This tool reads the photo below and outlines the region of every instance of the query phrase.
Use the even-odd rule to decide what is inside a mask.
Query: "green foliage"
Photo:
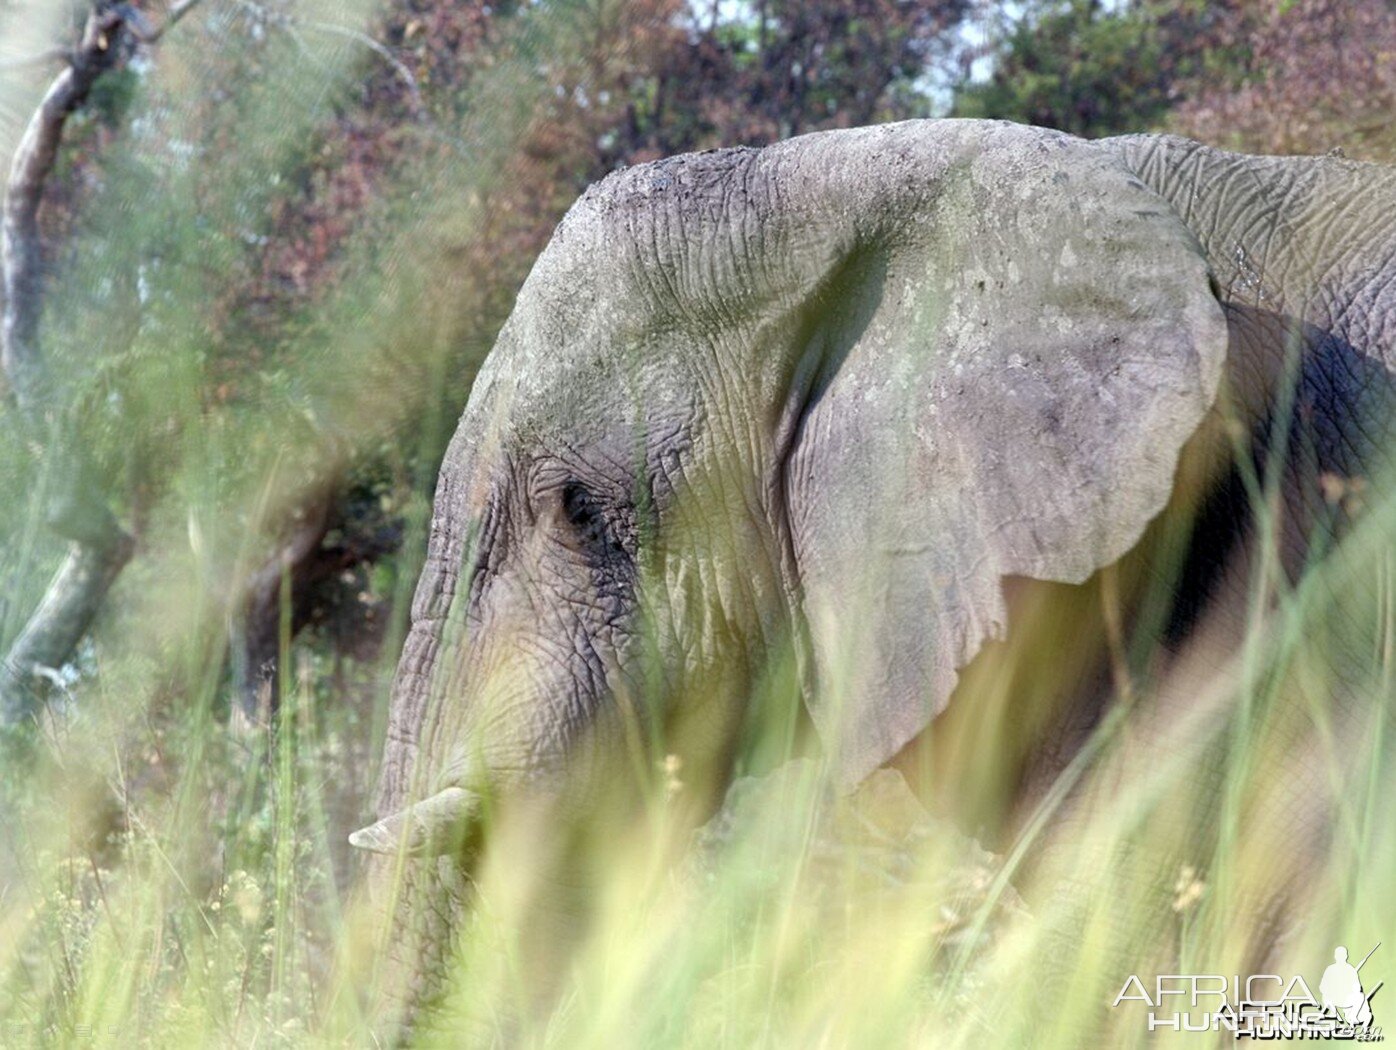
[[[953,115],[1011,120],[1055,128],[1089,137],[1150,129],[1159,123],[1174,101],[1177,75],[1167,58],[1168,42],[1150,6],[1128,2],[1107,8],[1100,0],[1040,0],[1027,5],[1020,17],[1003,17],[997,27],[1001,37],[992,44],[993,69],[986,82],[965,84],[956,95]]]

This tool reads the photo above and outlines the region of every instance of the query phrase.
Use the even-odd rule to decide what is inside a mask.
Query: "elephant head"
[[[843,781],[852,784],[894,756],[946,707],[961,668],[1004,630],[1006,577],[1077,583],[1124,555],[1169,500],[1181,451],[1211,412],[1227,364],[1228,322],[1203,245],[1159,178],[1150,186],[1136,174],[1139,145],[1092,144],[1053,132],[993,122],[933,121],[812,135],[763,149],[719,150],[626,169],[593,186],[571,209],[533,269],[475,385],[440,474],[428,553],[393,697],[378,824],[353,836],[357,846],[418,856],[443,879],[456,869],[465,831],[496,798],[550,795],[579,810],[626,774],[628,756],[681,752],[687,768],[723,769],[755,678],[780,653],[793,647],[805,706]]]

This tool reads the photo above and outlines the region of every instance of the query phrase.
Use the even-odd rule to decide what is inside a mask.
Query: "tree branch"
[[[305,23],[308,28],[328,34],[341,36],[355,41],[374,52],[388,64],[405,84],[410,98],[410,107],[414,116],[420,118],[425,115],[425,107],[416,78],[412,72],[383,44],[365,33],[338,24],[316,21]]]
[[[274,25],[293,36],[303,51],[308,54],[309,50],[299,38],[296,31],[298,27],[352,40],[371,50],[388,64],[403,82],[409,94],[409,107],[414,117],[420,120],[426,120],[426,109],[416,77],[408,67],[392,53],[388,47],[367,34],[355,29],[334,23],[312,20],[308,21],[295,19],[289,14],[271,10],[255,0],[238,0],[241,6],[254,13],[269,24]]]
[[[40,702],[35,678],[66,662],[94,619],[110,587],[133,553],[134,542],[113,515],[83,451],[63,447],[55,385],[44,358],[40,337],[44,287],[44,260],[39,218],[47,183],[56,163],[68,118],[85,103],[99,77],[125,60],[125,35],[140,43],[156,40],[201,0],[177,0],[159,27],[151,27],[143,15],[128,3],[97,6],[86,21],[79,46],[66,54],[67,64],[50,85],[17,144],[0,213],[0,285],[3,289],[3,311],[0,315],[0,362],[24,425],[57,462],[55,494],[45,512],[50,529],[73,543],[68,555],[41,602],[0,664],[0,724],[13,723],[37,714]]]
[[[0,262],[3,266],[4,312],[0,322],[0,359],[21,412],[34,424],[47,400],[48,378],[41,357],[38,337],[42,306],[42,249],[38,219],[44,188],[55,164],[67,119],[86,99],[98,77],[116,61],[115,37],[124,23],[116,9],[90,15],[79,48],[71,54],[68,66],[55,78],[27,126],[13,158],[0,224]]]
[[[373,562],[398,548],[402,540],[401,528],[389,526],[370,531],[350,528],[339,505],[339,494],[332,486],[306,500],[294,517],[297,524],[288,538],[247,582],[239,610],[241,621],[233,625],[233,676],[244,714],[251,723],[275,713],[279,701],[278,660],[280,656],[280,631],[283,600],[289,603],[291,636],[295,636],[312,618],[324,587],[340,574],[366,562]],[[338,542],[326,543],[330,531],[343,533]]]
[[[202,2],[202,0],[180,0],[168,8],[164,22],[158,27],[138,36],[142,43],[150,44],[156,42],[171,28]]]
[[[90,627],[107,592],[131,555],[132,542],[123,532],[121,546],[113,552],[74,542],[43,599],[0,664],[0,725],[12,725],[33,717],[39,708],[40,682],[67,661]]]

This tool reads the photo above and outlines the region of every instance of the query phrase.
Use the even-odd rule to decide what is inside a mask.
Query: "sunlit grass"
[[[1143,1015],[1108,1005],[1129,973],[1249,973],[1259,958],[1268,914],[1246,904],[1290,858],[1285,824],[1258,804],[1286,775],[1283,731],[1298,699],[1304,738],[1332,763],[1331,847],[1308,863],[1301,893],[1282,902],[1293,933],[1270,958],[1315,982],[1335,942],[1363,952],[1392,929],[1396,848],[1382,805],[1391,781],[1383,755],[1391,673],[1388,545],[1396,504],[1372,505],[1357,528],[1305,582],[1247,630],[1254,643],[1216,673],[1216,703],[1227,713],[1168,739],[1193,745],[1129,765],[1076,826],[1029,821],[1005,851],[1012,864],[1050,844],[1051,876],[1034,876],[982,851],[947,819],[923,813],[894,787],[878,801],[827,802],[821,763],[806,758],[754,782],[721,827],[691,846],[679,799],[694,789],[673,766],[655,771],[652,799],[633,824],[586,854],[591,906],[545,1009],[538,1011],[527,947],[518,938],[530,910],[528,837],[497,827],[478,873],[477,903],[462,932],[453,993],[423,1044],[457,1045],[464,1038],[564,1047],[981,1045],[987,1033],[1006,1046],[1145,1045]],[[365,1043],[381,967],[376,914],[355,891],[359,870],[342,843],[368,793],[367,714],[312,697],[306,655],[287,645],[285,701],[272,724],[239,734],[209,715],[219,683],[165,711],[140,703],[141,667],[104,667],[21,767],[6,766],[6,895],[0,903],[0,1009],[8,1045],[245,1045]],[[1176,817],[1206,810],[1197,764],[1218,747],[1230,758],[1221,780],[1239,818],[1218,828]],[[1105,719],[1082,785],[1133,742],[1124,716]],[[1339,690],[1363,713],[1358,747],[1338,749],[1330,702]],[[848,814],[842,841],[821,806]],[[1368,655],[1334,673],[1334,653]],[[1242,722],[1236,687],[1255,689]],[[1161,856],[1178,863],[1163,872],[1150,866]]]

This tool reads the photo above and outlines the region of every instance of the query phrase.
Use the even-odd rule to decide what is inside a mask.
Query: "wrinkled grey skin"
[[[989,122],[931,121],[811,135],[764,149],[721,150],[630,168],[592,187],[569,212],[535,266],[474,388],[441,471],[427,561],[395,687],[378,814],[389,822],[357,838],[387,852],[408,836],[407,884],[435,909],[410,936],[394,936],[409,1001],[431,993],[446,956],[461,868],[461,832],[482,798],[565,791],[569,811],[586,811],[635,727],[683,753],[687,767],[722,771],[756,675],[787,646],[795,647],[804,702],[845,783],[854,784],[904,750],[952,700],[958,673],[1008,628],[1007,578],[1078,584],[1128,553],[1174,496],[1181,456],[1211,462],[1226,443],[1215,407],[1222,387],[1253,434],[1262,434],[1281,385],[1288,333],[1304,338],[1303,396],[1318,458],[1286,490],[1298,510],[1290,554],[1297,570],[1317,472],[1364,473],[1375,435],[1359,409],[1389,387],[1396,327],[1391,277],[1396,181],[1391,170],[1334,159],[1231,156],[1175,137],[1137,137],[1089,143],[1050,131]],[[392,816],[432,796],[443,815]],[[1204,575],[1223,575],[1218,559],[1194,559]]]

